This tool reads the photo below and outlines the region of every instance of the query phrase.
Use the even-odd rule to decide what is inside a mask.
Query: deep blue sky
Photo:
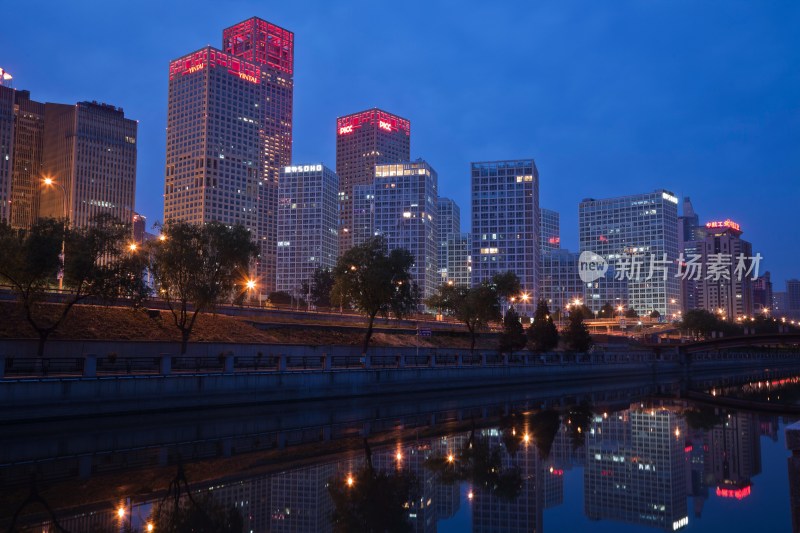
[[[763,257],[780,291],[786,278],[800,277],[798,223],[800,195],[800,1],[683,0],[510,2],[328,2],[227,2],[39,2],[31,0],[4,3],[0,36],[0,64],[14,75],[16,88],[29,89],[36,100],[63,102],[96,99],[124,107],[127,116],[140,120],[137,207],[151,222],[162,218],[168,61],[208,44],[220,46],[222,28],[254,14],[296,32],[294,160],[335,165],[335,117],[376,105],[412,120],[412,157],[424,157],[438,170],[440,194],[454,198],[462,207],[462,228],[469,230],[469,161],[535,157],[541,175],[541,205],[560,211],[564,246],[577,249],[577,202],[586,197],[601,198],[668,188],[680,196],[690,195],[702,220],[734,218]]]

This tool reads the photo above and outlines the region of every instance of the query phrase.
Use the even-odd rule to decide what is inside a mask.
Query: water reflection
[[[266,532],[411,531],[415,532],[462,531],[464,522],[474,532],[563,530],[563,524],[546,520],[547,513],[581,497],[584,509],[574,509],[600,530],[613,531],[611,524],[628,524],[646,529],[673,531],[701,524],[710,530],[716,523],[700,523],[709,502],[751,500],[755,491],[776,491],[774,485],[757,483],[762,471],[762,437],[770,446],[779,447],[781,421],[777,414],[741,411],[678,399],[679,388],[653,384],[623,402],[610,391],[620,391],[620,385],[608,385],[608,390],[558,396],[558,402],[527,390],[481,405],[473,400],[466,407],[451,397],[452,408],[441,410],[441,398],[429,403],[440,407],[428,413],[419,403],[406,408],[411,412],[386,418],[374,404],[371,419],[360,416],[332,425],[306,427],[277,434],[258,432],[240,437],[249,447],[226,441],[209,445],[196,433],[194,459],[183,442],[180,455],[171,447],[149,449],[154,460],[139,465],[133,459],[144,455],[134,450],[114,457],[112,440],[98,453],[110,455],[108,474],[93,467],[88,473],[78,468],[36,482],[37,493],[53,510],[52,516],[38,503],[20,506],[32,494],[31,485],[20,480],[21,463],[6,455],[0,469],[3,496],[0,511],[0,529],[8,528],[16,511],[18,531],[241,531]],[[800,428],[794,454],[782,467],[783,489],[769,494],[788,510],[791,502],[800,502]],[[565,477],[582,480],[581,495],[565,495]],[[743,378],[737,389],[749,394],[755,382]],[[346,416],[334,409],[325,413],[328,418]],[[788,513],[778,529],[789,529]]]

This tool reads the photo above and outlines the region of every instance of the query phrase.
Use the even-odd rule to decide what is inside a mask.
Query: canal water
[[[785,428],[800,417],[800,369],[755,371],[697,377],[689,381],[648,379],[504,389],[477,388],[447,394],[262,405],[121,417],[33,422],[0,427],[0,530],[81,532],[164,531],[351,531],[480,532],[793,531],[793,516],[800,516],[800,471],[786,446]]]

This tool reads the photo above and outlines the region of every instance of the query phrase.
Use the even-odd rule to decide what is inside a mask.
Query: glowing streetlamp
[[[63,193],[62,214],[65,226],[66,225],[68,216],[67,211],[67,194],[62,184],[58,183],[52,177],[46,177],[42,180],[45,186],[50,187],[56,187]],[[64,265],[65,249],[65,240],[63,237],[62,242],[60,258],[62,263],[62,268],[58,275],[59,283],[59,291],[63,290]]]

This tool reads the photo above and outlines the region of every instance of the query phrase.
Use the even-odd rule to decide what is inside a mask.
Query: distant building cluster
[[[702,222],[687,197],[680,214],[678,196],[666,189],[579,202],[579,250],[562,248],[559,213],[539,206],[540,175],[532,158],[471,163],[468,170],[471,204],[470,232],[462,232],[461,207],[441,192],[433,162],[411,157],[411,121],[377,107],[337,117],[335,125],[336,168],[292,160],[294,64],[294,33],[255,16],[223,30],[221,47],[206,46],[171,61],[168,67],[167,137],[164,194],[164,220],[203,223],[213,220],[246,226],[260,250],[252,272],[261,295],[277,290],[300,297],[315,269],[331,269],[341,254],[375,236],[385,236],[390,249],[405,248],[414,256],[413,278],[425,298],[443,284],[467,286],[488,282],[495,274],[511,270],[520,278],[521,292],[514,305],[531,317],[539,300],[546,300],[552,312],[563,313],[583,304],[595,313],[612,308],[621,314],[632,311],[665,321],[677,319],[691,309],[705,309],[731,321],[759,314],[800,318],[800,280],[788,280],[785,291],[774,291],[769,272],[761,272],[760,257],[738,224],[730,220]],[[150,239],[144,217],[135,213],[137,125],[114,106],[89,101],[70,105],[34,102],[28,92],[12,88],[12,75],[0,69],[0,219],[24,228],[40,217],[67,217],[73,225],[85,225],[94,216],[104,212],[133,223],[135,241]]]
[[[85,227],[95,215],[107,214],[128,222],[133,222],[135,202],[137,143],[137,122],[125,117],[123,110],[111,105],[94,102],[79,102],[72,105],[32,101],[29,91],[17,90],[3,82],[0,86],[0,219],[17,228],[29,227],[38,217],[67,218],[72,226]]]

